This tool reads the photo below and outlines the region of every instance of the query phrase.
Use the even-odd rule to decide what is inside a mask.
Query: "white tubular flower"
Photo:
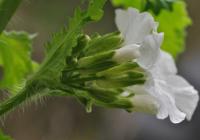
[[[125,42],[124,46],[124,50],[129,46],[129,51],[131,51],[130,46],[137,46],[137,53],[127,52],[128,56],[131,56],[130,54],[138,54],[132,56],[132,59],[136,59],[136,61],[145,71],[147,75],[147,79],[146,83],[142,86],[134,86],[126,88],[126,92],[132,91],[135,95],[133,98],[133,104],[135,107],[135,111],[151,112],[152,113],[156,112],[157,118],[161,119],[165,119],[169,116],[170,120],[174,123],[179,123],[186,118],[190,120],[192,116],[197,105],[199,99],[198,92],[182,77],[177,75],[177,70],[173,59],[171,55],[161,50],[160,48],[163,38],[163,33],[157,33],[157,24],[151,15],[145,12],[140,14],[137,9],[129,8],[127,11],[123,10],[116,10],[116,23],[118,28],[122,34],[124,38]],[[118,60],[123,60],[122,55],[118,54]],[[136,47],[133,47],[132,51],[136,51]],[[123,54],[127,51],[124,51],[123,50]]]

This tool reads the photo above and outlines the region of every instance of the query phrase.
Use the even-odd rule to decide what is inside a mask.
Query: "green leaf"
[[[178,0],[112,0],[113,4],[113,5],[118,6],[122,6],[126,8],[130,7],[134,7],[140,10],[141,11],[145,11],[150,10],[154,12],[155,15],[159,14],[162,9],[172,10],[172,4],[176,1]]]
[[[123,6],[124,8],[133,7],[134,7],[141,10],[144,9],[146,2],[146,0],[112,0],[112,4],[115,6]]]
[[[41,78],[45,79],[49,79],[50,76],[51,78],[51,82],[59,82],[61,74],[61,72],[66,66],[66,58],[70,57],[72,54],[72,49],[76,47],[78,42],[78,38],[83,34],[82,30],[85,25],[90,22],[99,20],[102,16],[103,12],[102,9],[106,1],[107,0],[90,0],[89,2],[89,6],[87,10],[82,10],[78,7],[75,12],[74,17],[70,19],[69,23],[68,28],[64,28],[62,31],[55,34],[52,39],[46,46],[46,58],[40,69],[39,73],[38,73]],[[94,13],[94,9],[96,9],[95,16]]]
[[[3,134],[1,130],[0,131],[0,140],[12,140],[12,138]]]
[[[147,10],[152,10],[157,16],[161,11],[161,10],[165,9],[166,10],[172,11],[172,6],[175,1],[178,1],[176,0],[147,0],[144,10],[146,11]]]
[[[26,34],[28,33],[22,32],[3,32],[0,36],[0,67],[2,67],[3,71],[3,76],[1,80],[0,81],[0,88],[11,90],[15,90],[13,89],[22,82],[28,75],[29,74],[33,72],[36,65],[36,63],[31,60],[31,50],[32,40],[33,36]]]
[[[179,1],[179,2],[174,3],[173,7],[173,11],[169,12],[171,11],[163,10],[157,17],[156,15],[156,20],[159,21],[159,30],[160,32],[164,32],[165,34],[164,43],[163,41],[162,49],[163,49],[171,54],[172,54],[173,57],[176,58],[178,54],[182,53],[184,51],[185,43],[186,32],[185,28],[192,24],[191,20],[188,15],[186,8],[186,4],[183,2]]]
[[[90,4],[87,12],[88,15],[91,19],[96,21],[101,19],[103,15],[104,11],[102,9],[106,1],[107,0],[95,0],[97,1],[94,0],[90,0]]]
[[[0,33],[2,32],[10,19],[16,10],[22,0],[0,0]]]

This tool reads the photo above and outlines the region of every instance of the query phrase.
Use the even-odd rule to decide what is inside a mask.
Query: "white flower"
[[[146,83],[142,86],[136,86],[128,87],[125,92],[133,92],[136,94],[133,98],[133,103],[135,107],[134,111],[141,111],[155,113],[157,114],[157,118],[164,119],[169,116],[170,120],[174,123],[178,123],[182,121],[186,118],[190,120],[192,116],[197,105],[199,99],[198,92],[182,77],[177,75],[177,70],[173,59],[170,54],[161,50],[160,48],[163,38],[163,33],[157,33],[157,24],[151,15],[147,13],[139,13],[137,9],[130,8],[126,11],[122,10],[116,10],[116,23],[118,28],[122,34],[124,38],[125,42],[124,46],[118,52],[115,59],[119,61],[127,60],[131,58],[136,60],[140,66],[144,69],[147,75],[147,79]],[[124,54],[125,58],[122,57]],[[129,48],[132,46],[132,49]],[[119,53],[122,52],[122,54]]]

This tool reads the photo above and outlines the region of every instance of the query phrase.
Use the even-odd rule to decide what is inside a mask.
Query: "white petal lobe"
[[[139,13],[139,12],[137,9],[129,8],[128,11],[120,10],[116,10],[116,23],[118,28],[124,36],[125,42],[126,45],[131,44],[138,44],[142,43],[145,37],[150,34],[157,28],[157,24],[154,20],[152,16],[148,13],[147,12],[143,13]]]
[[[145,69],[147,69],[153,66],[159,58],[160,54],[160,47],[162,43],[163,39],[163,33],[157,34],[159,33],[155,33],[151,35],[149,35],[144,39],[143,43],[139,49],[140,49],[140,53],[141,55],[138,59],[137,61],[140,65],[142,67]]]

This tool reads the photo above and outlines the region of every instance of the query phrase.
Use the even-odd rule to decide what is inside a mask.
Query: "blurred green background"
[[[186,122],[176,125],[172,124],[169,120],[158,120],[153,116],[145,114],[133,113],[131,114],[119,109],[111,109],[95,108],[93,112],[89,114],[85,112],[84,107],[79,104],[74,98],[55,97],[53,98],[47,98],[39,102],[28,105],[23,109],[19,109],[7,116],[5,120],[1,123],[1,127],[5,133],[11,136],[16,140],[200,140],[200,108],[197,109],[191,122]],[[73,13],[75,7],[80,4],[80,0],[24,0],[11,20],[6,30],[24,30],[30,33],[38,33],[38,36],[34,39],[33,54],[33,59],[40,63],[44,57],[44,52],[43,45],[50,37],[52,33],[58,31],[63,25],[67,25],[67,20]],[[189,13],[193,21],[193,25],[188,29],[187,46],[186,51],[178,59],[179,73],[185,77],[192,84],[200,91],[200,35],[200,16],[199,11],[200,1],[194,0],[187,0]],[[93,32],[106,33],[116,31],[116,27],[114,23],[114,9],[110,3],[107,3],[105,9],[105,14],[103,20],[86,28],[86,32],[89,33]]]

